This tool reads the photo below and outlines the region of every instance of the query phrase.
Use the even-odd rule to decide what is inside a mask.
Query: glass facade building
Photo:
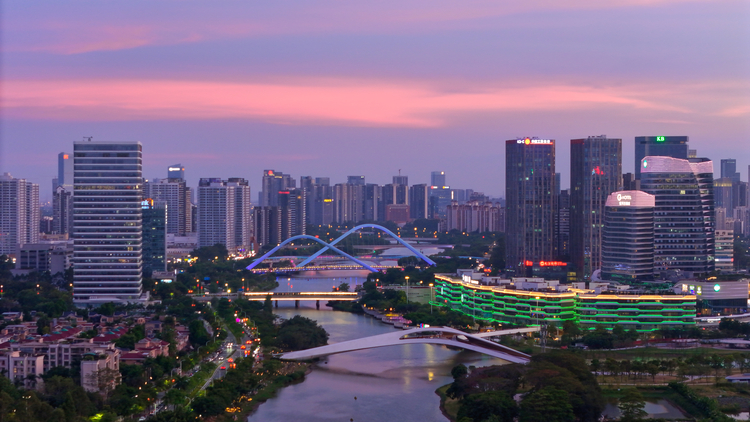
[[[688,144],[689,138],[686,136],[642,136],[635,138],[635,159],[636,179],[641,179],[641,169],[640,167],[642,159],[647,156],[663,156],[684,159],[689,159],[689,153]]]
[[[167,255],[166,246],[167,242],[168,212],[168,203],[159,201],[156,202],[149,198],[142,201],[143,227],[143,273],[145,277],[150,277],[154,271],[163,272],[167,270]]]
[[[77,142],[74,145],[74,193],[73,197],[74,281],[74,302],[79,303],[131,302],[141,300],[142,263],[142,145],[137,143]]]
[[[715,227],[713,184],[713,163],[706,159],[679,159],[668,157],[656,157],[646,156],[641,163],[641,186],[642,190],[655,196],[654,227],[655,271],[680,270],[701,273],[714,271],[715,247],[714,233]]]
[[[590,280],[593,271],[602,268],[602,229],[604,225],[604,207],[608,197],[611,193],[622,189],[622,139],[609,139],[605,135],[571,140],[571,179],[570,202],[570,254],[579,280]]]
[[[602,238],[602,267],[601,278],[606,280],[629,282],[654,280],[654,220],[655,196],[641,191],[619,191],[610,194],[605,205],[604,227]]]
[[[525,261],[554,261],[557,257],[557,245],[555,239],[555,219],[557,211],[557,199],[555,195],[555,141],[547,139],[527,138],[506,141],[506,266],[518,274],[525,274]]]

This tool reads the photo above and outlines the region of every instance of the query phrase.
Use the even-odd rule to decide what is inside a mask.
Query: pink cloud
[[[606,2],[590,0],[572,0],[564,2],[549,0],[522,0],[508,1],[480,0],[469,2],[418,0],[407,2],[394,0],[369,3],[330,1],[317,2],[306,7],[260,9],[251,4],[213,4],[207,8],[186,6],[180,9],[152,5],[147,2],[132,2],[121,6],[120,13],[104,13],[100,10],[90,8],[88,3],[79,3],[87,9],[82,10],[66,5],[64,9],[49,7],[41,14],[21,15],[5,23],[7,36],[6,51],[41,51],[62,54],[76,54],[94,51],[108,51],[135,48],[150,45],[171,45],[209,40],[285,34],[420,31],[462,26],[476,27],[475,20],[543,11],[603,9],[652,6],[706,0],[611,0]]]
[[[475,88],[450,86],[450,90],[428,84],[409,81],[376,81],[341,79],[300,79],[291,81],[244,83],[221,83],[204,81],[122,80],[5,80],[4,112],[8,117],[60,120],[88,120],[101,121],[171,119],[252,119],[281,124],[310,124],[401,127],[439,127],[449,124],[451,115],[478,112],[581,110],[614,107],[623,110],[647,110],[656,120],[662,114],[687,114],[695,112],[699,106],[682,87],[669,87],[674,92],[679,92],[684,98],[675,106],[674,95],[662,85],[647,86],[601,87],[570,85],[517,85],[509,88],[501,86]],[[650,98],[664,98],[661,103]]]

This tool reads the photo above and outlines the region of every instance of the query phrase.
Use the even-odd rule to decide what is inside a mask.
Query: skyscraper
[[[548,139],[527,138],[506,141],[506,244],[507,266],[520,274],[524,274],[527,262],[550,261],[557,257],[554,221],[557,205],[555,195],[555,141]]]
[[[720,163],[721,167],[721,178],[728,178],[736,182],[740,182],[740,173],[736,171],[736,159],[721,159]]]
[[[642,136],[635,138],[635,159],[636,179],[641,180],[641,162],[644,157],[649,156],[663,156],[684,159],[688,159],[688,144],[689,138],[686,136]]]
[[[361,175],[357,176],[348,176],[347,179],[347,184],[352,185],[360,185],[364,186],[365,184],[365,176]]]
[[[678,159],[670,157],[655,157],[647,156],[641,162],[641,187],[643,191],[655,196],[654,238],[655,248],[655,271],[680,270],[701,273],[714,271],[715,243],[714,236],[715,224],[713,184],[713,163],[706,159]]]
[[[446,186],[446,179],[445,172],[443,171],[434,171],[432,172],[431,173],[431,186]]]
[[[610,194],[607,199],[605,210],[604,226],[602,238],[602,279],[609,280],[630,282],[654,279],[654,212],[656,204],[654,196],[641,191],[618,191]]]
[[[410,198],[410,219],[422,219],[429,218],[428,205],[429,203],[428,196],[430,188],[424,184],[418,184],[410,187],[409,200]]]
[[[192,208],[192,204],[189,198],[189,191],[184,180],[179,178],[159,179],[158,178],[144,183],[144,197],[167,203],[168,216],[167,223],[167,233],[179,236],[184,236],[192,230],[191,214]],[[174,174],[171,170],[169,173]]]
[[[167,270],[167,251],[166,253],[168,204],[166,202],[160,201],[155,201],[150,198],[142,200],[143,230],[143,271],[144,277],[151,277],[154,271],[163,272]]]
[[[403,176],[399,174],[398,176],[393,176],[393,184],[396,185],[401,185],[408,186],[408,176]]]
[[[202,247],[223,244],[230,253],[251,246],[252,228],[251,194],[249,184],[244,178],[230,178],[225,181],[219,178],[200,178],[198,192],[198,246]]]
[[[176,164],[168,167],[168,179],[175,179],[184,180],[185,178],[185,168],[180,164]]]
[[[601,268],[602,229],[604,224],[604,208],[609,194],[622,189],[622,139],[610,139],[603,135],[589,138],[571,140],[571,182],[570,205],[570,252],[579,280],[589,280],[594,271]]]
[[[18,247],[28,243],[38,243],[39,239],[40,210],[39,205],[39,185],[29,182],[25,179],[15,179],[8,173],[4,173],[0,178],[0,254],[16,254]]]
[[[73,265],[74,271],[74,302],[81,303],[128,302],[141,300],[142,263],[142,145],[137,142],[84,142],[74,142],[74,192],[73,200],[74,218],[73,227],[74,249]]]
[[[73,192],[73,157],[68,153],[62,152],[58,154],[58,176],[53,183],[53,232],[60,234],[68,234],[72,227],[72,208],[73,202],[72,198]]]
[[[278,206],[279,192],[287,191],[296,188],[296,181],[288,174],[286,174],[272,170],[264,170],[262,181],[262,191],[260,197],[260,206]]]

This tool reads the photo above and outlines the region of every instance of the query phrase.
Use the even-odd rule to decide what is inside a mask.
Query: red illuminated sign
[[[539,264],[540,267],[565,266],[567,266],[567,263],[559,261],[540,261]],[[524,263],[525,266],[530,267],[534,265],[535,264],[531,261],[526,260]]]

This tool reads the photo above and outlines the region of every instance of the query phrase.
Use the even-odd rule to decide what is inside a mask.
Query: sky
[[[505,140],[531,136],[556,140],[557,171],[561,173],[563,189],[569,186],[569,140],[602,134],[623,140],[623,171],[633,172],[635,136],[689,135],[691,149],[718,162],[723,158],[736,158],[743,180],[747,180],[750,161],[750,2],[711,0],[520,0],[493,1],[385,0],[375,2],[315,1],[151,1],[42,0],[0,2],[0,171],[40,184],[40,197],[50,199],[58,152],[71,152],[73,143],[91,135],[95,141],[138,141],[143,144],[144,178],[165,178],[168,165],[183,163],[189,185],[196,186],[200,177],[243,177],[249,180],[256,198],[264,168],[299,176],[330,177],[332,183],[345,182],[347,175],[365,175],[368,183],[389,184],[393,175],[408,174],[410,184],[429,183],[430,171],[445,171],[451,188],[470,188],[495,197],[505,195]]]

